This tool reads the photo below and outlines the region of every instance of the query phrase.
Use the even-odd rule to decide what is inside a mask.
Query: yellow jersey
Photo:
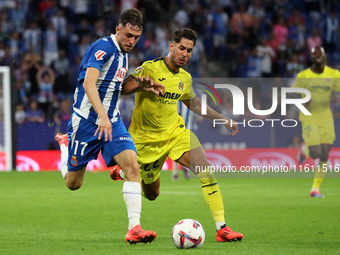
[[[330,97],[333,91],[340,91],[340,73],[338,70],[325,66],[323,72],[319,74],[314,72],[309,68],[298,73],[295,83],[292,87],[297,87],[304,88],[310,91],[311,94],[310,105],[308,109],[313,116],[307,116],[300,112],[300,121],[316,119],[323,120],[331,120],[333,122],[332,114],[330,108]]]
[[[151,92],[138,92],[135,96],[135,108],[132,116],[132,120],[129,131],[135,143],[139,143],[158,142],[168,140],[174,137],[178,136],[178,132],[185,129],[184,119],[178,114],[177,107],[178,100],[190,100],[197,97],[192,88],[192,80],[191,75],[182,68],[176,73],[171,70],[167,65],[164,58],[157,58],[157,59],[145,62],[130,75],[135,76],[148,76],[156,82],[163,84],[166,90],[164,95],[157,96]]]

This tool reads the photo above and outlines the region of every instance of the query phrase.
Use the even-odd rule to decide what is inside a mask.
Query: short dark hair
[[[172,34],[172,41],[176,43],[179,43],[182,38],[185,38],[194,42],[194,46],[196,44],[197,36],[196,32],[194,30],[187,28],[182,28],[175,30]]]
[[[127,9],[120,14],[119,20],[119,24],[120,24],[124,26],[129,23],[134,27],[135,26],[139,26],[137,27],[141,30],[143,30],[143,18],[141,13],[138,9],[132,8],[131,9]]]

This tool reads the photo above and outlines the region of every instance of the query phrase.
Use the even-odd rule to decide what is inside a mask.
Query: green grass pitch
[[[340,254],[340,179],[325,179],[322,185],[322,191],[326,197],[322,199],[309,198],[309,191],[312,183],[311,179],[272,179],[260,178],[248,179],[242,178],[218,179],[224,200],[227,224],[244,235],[243,241],[235,243],[216,243],[215,238],[215,226],[210,212],[203,199],[199,181],[195,179],[185,180],[180,172],[180,181],[172,182],[170,172],[163,172],[161,176],[161,194],[155,202],[143,199],[142,212],[142,228],[156,231],[157,237],[153,243],[131,245],[123,241],[127,230],[127,214],[122,195],[122,182],[112,182],[108,172],[94,173],[86,173],[83,187],[77,191],[68,190],[59,172],[34,172],[26,173],[10,172],[0,174],[0,254],[4,255],[21,254],[183,254],[336,254]],[[200,249],[186,250],[179,250],[171,243],[171,228],[182,218],[192,218],[198,220],[204,227],[206,234],[205,242]]]

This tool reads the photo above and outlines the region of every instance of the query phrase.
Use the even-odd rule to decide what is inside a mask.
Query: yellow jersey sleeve
[[[148,76],[152,79],[154,79],[154,69],[152,67],[152,62],[150,61],[145,61],[141,66],[137,67],[133,73],[130,74],[134,77],[147,76]]]

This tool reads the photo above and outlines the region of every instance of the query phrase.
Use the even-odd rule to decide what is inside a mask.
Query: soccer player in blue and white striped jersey
[[[130,243],[151,242],[156,238],[156,233],[152,231],[144,231],[140,225],[141,203],[141,187],[139,181],[139,168],[135,146],[120,117],[119,110],[119,102],[122,89],[122,83],[128,70],[128,53],[132,50],[142,34],[143,27],[142,14],[136,9],[127,9],[120,15],[119,24],[116,28],[116,34],[102,38],[91,44],[86,51],[80,66],[77,85],[74,96],[73,112],[68,125],[68,135],[57,135],[56,139],[59,143],[61,150],[61,171],[69,189],[74,190],[79,189],[82,185],[87,165],[89,161],[96,159],[100,151],[108,167],[118,164],[124,171],[126,181],[123,186],[123,194],[128,213],[129,223],[129,230],[125,237],[125,241]],[[141,88],[159,94],[154,89],[157,85],[146,77],[137,78]]]

